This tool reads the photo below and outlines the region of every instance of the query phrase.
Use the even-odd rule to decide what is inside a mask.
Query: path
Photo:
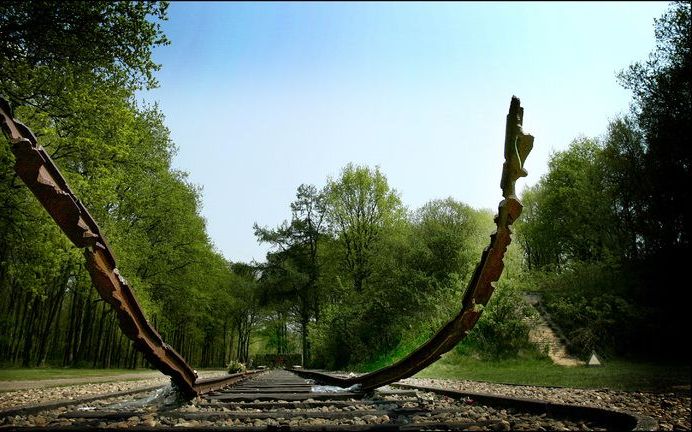
[[[523,296],[527,303],[533,306],[538,313],[538,320],[535,326],[529,333],[529,340],[533,343],[541,347],[547,346],[548,351],[548,355],[554,363],[563,366],[576,366],[583,365],[586,363],[568,354],[565,344],[549,324],[544,315],[545,311],[539,307],[540,297],[535,294],[527,294]]]
[[[158,378],[167,379],[167,376],[158,371],[153,371],[149,372],[130,373],[89,376],[85,377],[57,378],[50,379],[26,380],[0,381],[0,392],[28,389],[56,387],[74,385],[95,383],[116,382],[139,380],[156,379]],[[224,371],[202,371],[197,374],[205,378],[226,374]]]

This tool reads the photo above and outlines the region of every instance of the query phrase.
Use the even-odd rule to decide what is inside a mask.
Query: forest
[[[41,2],[8,2],[0,6],[0,95],[10,101],[15,116],[31,128],[106,235],[148,319],[165,340],[197,368],[225,367],[231,360],[246,364],[265,354],[298,355],[307,367],[368,370],[382,360],[400,357],[435,333],[458,309],[465,287],[494,228],[494,210],[473,208],[452,198],[433,197],[419,209],[408,209],[381,168],[351,163],[319,185],[300,184],[282,225],[266,226],[258,219],[253,228],[257,241],[271,248],[263,262],[231,262],[214,247],[201,214],[202,189],[171,164],[177,149],[159,106],[139,103],[136,92],[156,88],[159,65],[152,60],[152,49],[170,43],[159,24],[167,17],[167,2]],[[687,330],[686,264],[690,262],[690,142],[692,119],[692,22],[690,2],[676,2],[655,23],[656,48],[648,57],[624,66],[615,79],[633,94],[628,114],[613,118],[600,137],[576,137],[566,150],[552,153],[547,174],[520,195],[525,210],[516,225],[502,278],[479,323],[456,351],[489,359],[546,355],[527,338],[536,312],[522,300],[523,293],[541,293],[546,308],[568,337],[573,354],[583,358],[595,350],[610,358],[680,358],[676,343]],[[3,138],[0,155],[0,366],[145,367],[146,363],[120,331],[114,313],[94,289],[82,257],[15,174],[9,142]]]

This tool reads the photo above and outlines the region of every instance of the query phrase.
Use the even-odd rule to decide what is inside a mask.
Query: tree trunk
[[[64,265],[61,274],[61,279],[57,289],[54,295],[50,297],[50,304],[48,305],[47,314],[42,331],[40,335],[37,361],[36,365],[40,366],[44,365],[47,354],[47,347],[48,337],[51,332],[52,326],[56,316],[60,313],[70,274],[70,267],[69,262]]]
[[[25,333],[24,344],[22,358],[22,367],[29,367],[31,363],[31,356],[33,345],[33,340],[35,324],[36,319],[32,317],[28,320],[27,325],[27,329]],[[41,306],[40,298],[37,296],[34,297],[33,305],[31,309],[34,316],[38,315],[40,304]]]
[[[29,316],[28,310],[32,297],[32,293],[27,293],[24,295],[19,297],[20,301],[23,299],[23,305],[16,307],[17,316],[15,320],[15,326],[14,326],[10,352],[10,356],[12,363],[16,363],[19,355],[22,338],[26,324],[27,317]]]
[[[92,368],[96,368],[97,362],[98,364],[99,354],[102,346],[101,342],[103,338],[104,320],[106,315],[105,310],[105,303],[101,303],[101,313],[97,332],[94,334],[95,342],[95,347],[92,352]]]
[[[302,350],[302,366],[308,366],[310,363],[310,342],[308,336],[308,324],[309,320],[307,314],[301,314],[301,328]]]

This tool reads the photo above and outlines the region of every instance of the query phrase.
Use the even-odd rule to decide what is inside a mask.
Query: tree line
[[[525,254],[528,284],[545,293],[547,307],[575,341],[582,355],[593,350],[616,355],[677,356],[676,347],[687,316],[685,269],[690,260],[690,184],[692,117],[692,22],[689,2],[676,2],[655,23],[656,48],[645,61],[636,62],[618,74],[619,83],[634,93],[630,112],[613,119],[602,137],[581,137],[573,141],[567,150],[554,153],[549,162],[549,171],[536,185],[524,191],[525,212],[518,224],[519,238]]]
[[[213,246],[200,213],[201,190],[170,164],[176,150],[159,107],[137,103],[134,92],[156,87],[152,48],[169,43],[159,26],[166,17],[167,3],[107,2],[72,3],[6,2],[0,6],[0,90],[57,163],[73,189],[100,224],[149,321],[195,367],[223,366],[233,359],[247,364],[254,354],[250,343],[261,340],[265,351],[280,354],[301,353],[305,365],[329,368],[372,368],[397,359],[428,338],[458,310],[464,288],[494,227],[492,210],[476,209],[451,198],[434,199],[417,209],[406,208],[380,168],[350,164],[320,185],[299,185],[285,221],[273,227],[254,224],[256,240],[271,247],[261,263],[228,262]],[[676,281],[689,259],[689,141],[691,118],[690,3],[675,3],[656,23],[657,47],[648,60],[623,71],[618,80],[634,94],[631,112],[613,120],[602,138],[578,137],[567,150],[552,154],[547,175],[520,195],[525,208],[506,258],[505,272],[482,318],[458,351],[494,358],[535,350],[527,340],[534,312],[520,299],[523,291],[540,291],[547,309],[573,341],[578,355],[596,349],[618,356],[670,352],[685,318],[684,285]],[[83,265],[83,259],[15,175],[8,144],[0,146],[0,362],[7,365],[42,366],[140,367],[146,364],[120,332],[113,312],[100,300]]]
[[[335,368],[371,361],[376,355],[392,349],[413,335],[430,335],[458,310],[463,290],[483,247],[487,245],[493,225],[490,211],[474,209],[451,198],[431,201],[412,212],[404,207],[397,192],[389,186],[385,175],[377,168],[348,164],[337,178],[331,178],[320,188],[313,185],[300,185],[291,207],[291,219],[274,228],[255,226],[255,233],[259,241],[272,245],[266,261],[261,264],[258,285],[261,305],[282,311],[276,318],[296,327],[300,336],[303,358],[310,365]]]
[[[535,350],[527,340],[535,313],[519,298],[522,292],[541,292],[545,308],[569,337],[574,354],[586,358],[596,349],[601,355],[646,358],[677,357],[680,332],[686,325],[684,269],[690,258],[690,142],[692,119],[692,25],[689,2],[675,2],[654,24],[656,47],[645,62],[636,62],[618,74],[619,83],[634,94],[630,112],[612,119],[602,137],[577,137],[566,150],[552,153],[546,175],[520,195],[526,209],[519,221],[503,278],[480,323],[458,350],[488,357],[514,356]],[[491,212],[473,209],[452,199],[434,200],[414,211],[407,211],[379,168],[347,165],[337,179],[329,179],[324,187],[301,185],[291,206],[291,219],[272,229],[254,226],[258,240],[274,246],[262,268],[259,283],[263,301],[290,313],[277,319],[292,319],[302,340],[303,356],[315,366],[337,368],[361,365],[367,369],[402,356],[430,336],[458,307],[458,299],[493,227]]]
[[[117,256],[121,272],[129,280],[149,320],[164,338],[193,364],[200,366],[223,366],[231,357],[247,356],[247,307],[239,293],[254,281],[253,276],[236,269],[211,245],[200,210],[201,190],[187,180],[187,174],[170,166],[176,150],[158,106],[137,103],[134,92],[156,87],[155,72],[160,67],[151,60],[152,48],[169,43],[159,26],[166,17],[167,4],[151,2],[4,2],[0,7],[0,93],[12,103],[16,115],[34,131],[75,192],[101,226]],[[4,364],[109,367],[132,367],[144,365],[142,358],[120,331],[113,311],[97,296],[81,257],[14,173],[14,158],[6,141],[0,148],[0,308],[0,361]]]

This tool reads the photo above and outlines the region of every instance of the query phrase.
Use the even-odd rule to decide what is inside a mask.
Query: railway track
[[[11,149],[15,157],[15,171],[74,245],[82,249],[93,284],[99,294],[115,311],[122,331],[151,364],[170,377],[181,397],[191,399],[210,389],[209,385],[199,384],[196,372],[174,348],[165,342],[159,333],[147,320],[130,285],[117,268],[116,258],[99,226],[87,209],[71,189],[55,163],[28,127],[15,118],[10,105],[5,99],[0,98],[0,127],[11,143]],[[476,324],[489,300],[504,268],[504,255],[511,241],[511,226],[521,214],[523,208],[515,193],[516,180],[527,175],[524,163],[533,147],[534,137],[523,132],[524,111],[517,97],[512,97],[506,120],[503,169],[500,183],[503,199],[499,204],[495,219],[496,229],[490,236],[490,243],[483,251],[463,296],[459,312],[432,337],[399,361],[375,371],[356,377],[323,377],[330,384],[346,387],[355,385],[368,392],[413,375],[436,361],[463,339]]]
[[[57,166],[29,128],[15,118],[7,101],[0,97],[0,126],[11,142],[16,161],[15,171],[75,246],[83,250],[88,271],[99,294],[115,310],[120,327],[149,362],[171,378],[171,386],[93,396],[86,399],[59,401],[31,407],[21,407],[0,412],[0,429],[19,429],[37,426],[59,429],[95,429],[134,428],[152,430],[174,426],[192,429],[295,430],[616,430],[651,429],[650,425],[631,415],[597,408],[589,408],[417,387],[388,386],[429,366],[463,339],[474,326],[491,296],[504,267],[503,258],[511,239],[511,226],[521,213],[522,206],[515,194],[515,180],[528,175],[523,165],[533,146],[533,137],[523,132],[523,111],[518,98],[513,97],[507,117],[503,169],[500,184],[503,198],[498,207],[496,226],[466,289],[458,313],[430,339],[398,362],[361,376],[343,377],[301,370],[254,372],[201,381],[194,370],[174,348],[167,344],[146,318],[129,284],[119,272],[115,257],[97,223],[68,185]]]
[[[31,429],[36,426],[60,430],[133,428],[143,430],[156,430],[178,426],[187,430],[238,430],[247,431],[274,430],[281,431],[304,430],[364,431],[493,430],[652,430],[652,420],[620,412],[597,408],[555,404],[539,401],[404,385],[387,386],[368,392],[321,385],[284,369],[233,375],[213,380],[215,390],[207,390],[189,402],[177,397],[170,387],[147,388],[128,392],[94,396],[86,400],[63,401],[0,412],[0,429]],[[225,379],[225,387],[218,387]]]

